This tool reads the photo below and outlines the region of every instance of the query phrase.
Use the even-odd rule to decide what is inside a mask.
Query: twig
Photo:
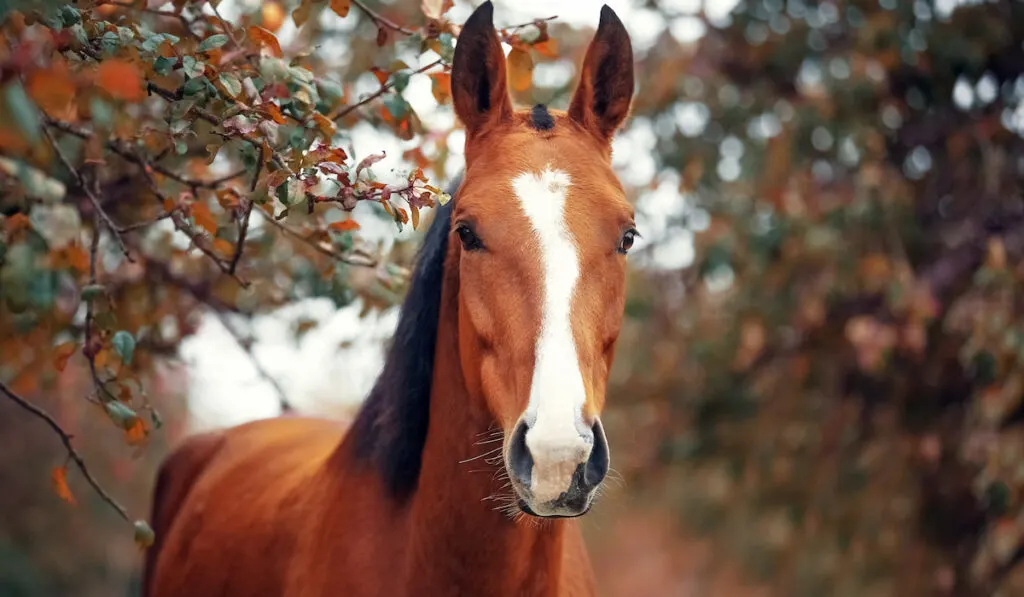
[[[229,273],[233,275],[240,260],[243,252],[250,220],[250,216],[253,209],[253,202],[247,201],[242,215],[239,221],[239,234],[234,254],[229,265]]]
[[[90,189],[81,173],[72,164],[69,159],[63,152],[51,134],[48,126],[42,126],[42,132],[60,160],[90,201],[100,221],[108,229],[124,255],[129,261],[134,262],[133,258],[130,254],[121,237],[118,229],[104,209],[97,195]],[[98,238],[99,229],[95,229],[95,234]]]
[[[339,120],[364,105],[380,97],[389,91],[394,87],[394,81],[381,85],[381,88],[354,104],[342,108],[327,117],[331,120],[335,121]],[[412,72],[411,74],[421,74],[436,66],[445,64],[442,59],[438,59]]]
[[[229,26],[219,12],[219,10],[216,2],[208,2],[207,4],[212,10],[214,14],[219,21],[224,32],[238,51],[245,52],[241,45],[234,36],[234,29]]]
[[[555,20],[559,17],[556,15],[548,17],[535,19],[531,21],[505,27],[501,30],[513,34],[518,30],[530,26],[539,26],[538,23]]]
[[[410,29],[401,26],[367,7],[362,0],[351,0],[351,3],[359,8],[373,23],[379,27],[383,27],[404,35],[410,36],[415,34],[416,32]]]
[[[366,267],[374,267],[379,264],[370,257],[366,255],[366,260],[359,260],[352,257],[337,252],[321,244],[316,242],[297,231],[281,223],[265,212],[261,210],[255,210],[263,216],[265,220],[277,228],[285,234],[309,246],[318,252],[337,261],[355,266]]]
[[[151,82],[147,82],[147,87],[150,91],[158,95],[168,101],[176,101],[183,97],[183,89],[180,89],[172,91],[158,86]],[[220,126],[223,124],[220,118],[209,111],[196,107],[191,110],[205,121],[215,126]],[[280,169],[286,170],[292,178],[297,174],[275,153],[272,153],[271,158],[275,165]],[[248,133],[244,133],[238,132],[238,137],[244,140],[257,149],[262,147],[262,142]]]
[[[105,144],[110,151],[131,162],[158,173],[191,188],[202,188],[215,189],[224,183],[245,174],[245,170],[241,170],[230,175],[209,181],[205,181],[186,178],[162,166],[143,160],[131,151],[112,139]],[[63,132],[84,139],[90,139],[94,133],[68,123],[47,117],[45,117],[45,124]]]
[[[116,401],[117,397],[106,387],[106,383],[99,377],[95,363],[95,359],[99,346],[92,343],[92,337],[94,316],[93,299],[86,299],[86,312],[84,342],[83,353],[87,359],[92,379],[97,391],[96,399],[101,402]],[[97,283],[96,265],[100,233],[100,217],[98,211],[94,216],[94,224],[89,256],[89,285],[94,287]]]
[[[191,29],[193,22],[188,20],[183,14],[145,7],[139,7],[127,2],[122,2],[114,0],[108,0],[107,4],[130,10],[131,10],[166,18],[180,21],[186,33],[193,38],[199,38]]]
[[[226,302],[215,296],[209,286],[209,282],[196,283],[189,280],[172,272],[170,265],[162,260],[146,257],[146,271],[154,274],[169,284],[187,292],[198,302],[218,312],[229,312],[238,313],[239,311],[237,307]]]
[[[278,399],[282,412],[289,412],[293,410],[289,400],[284,390],[279,383],[262,365],[256,357],[253,351],[252,346],[253,340],[251,336],[247,338],[243,337],[231,324],[223,313],[217,312],[218,318],[241,349],[245,351],[257,372],[258,375],[271,384],[275,391],[278,395]]]
[[[67,451],[69,458],[74,461],[77,467],[95,491],[108,504],[126,521],[131,522],[127,510],[105,491],[91,473],[87,467],[84,460],[79,453],[73,446],[71,442],[72,437],[57,423],[55,419],[44,410],[19,396],[0,381],[0,391],[18,405],[44,421],[60,438]]]

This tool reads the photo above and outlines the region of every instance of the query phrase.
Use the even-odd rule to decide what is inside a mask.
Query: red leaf
[[[358,163],[355,173],[357,179],[361,171],[384,159],[387,153],[383,151],[379,154],[372,154],[366,157]]]

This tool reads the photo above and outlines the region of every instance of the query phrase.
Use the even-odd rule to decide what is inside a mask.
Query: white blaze
[[[570,317],[574,289],[580,273],[579,257],[575,242],[565,220],[565,207],[570,178],[565,172],[548,168],[539,174],[528,172],[518,176],[511,182],[514,192],[535,233],[543,275],[542,321],[536,343],[536,357],[525,419],[530,428],[526,436],[526,443],[534,462],[531,480],[531,490],[538,501],[553,500],[566,490],[575,468],[586,461],[592,446],[580,436],[586,428],[582,418],[585,394]]]

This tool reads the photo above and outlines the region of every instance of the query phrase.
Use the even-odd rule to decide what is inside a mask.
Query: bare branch
[[[132,523],[126,509],[105,491],[89,470],[84,460],[79,453],[73,446],[71,442],[72,437],[57,423],[55,419],[44,410],[19,396],[0,381],[0,391],[16,404],[42,420],[58,435],[66,449],[69,457],[75,464],[98,495],[108,504],[126,521]]]
[[[63,152],[51,134],[47,125],[40,128],[44,136],[60,160],[90,201],[99,219],[109,231],[125,256],[130,261],[134,261],[120,235],[118,227],[114,224],[109,215],[105,212],[99,199],[89,187],[81,173],[72,164],[69,159]],[[98,228],[93,234],[98,237],[99,232]]]
[[[351,3],[359,8],[376,26],[385,28],[404,35],[410,36],[415,34],[415,31],[401,26],[367,7],[362,0],[351,0]]]
[[[229,273],[234,274],[243,252],[250,220],[250,216],[253,209],[253,202],[247,201],[244,206],[242,215],[239,219],[239,229],[238,238],[235,251],[229,265]]]
[[[381,86],[381,88],[354,104],[340,108],[327,117],[333,121],[337,121],[366,104],[382,96],[393,88],[395,82],[390,82]],[[411,74],[420,74],[425,72],[436,66],[443,65],[445,61],[438,59],[412,72]]]
[[[291,412],[293,408],[284,390],[279,383],[262,365],[256,357],[252,349],[253,339],[251,336],[245,337],[231,325],[226,315],[218,311],[216,315],[240,348],[245,351],[257,372],[259,376],[271,384],[278,396],[278,399],[282,412]]]
[[[362,254],[358,254],[366,259],[357,259],[352,256],[345,255],[337,252],[285,225],[261,210],[255,210],[263,216],[266,221],[287,235],[309,246],[318,252],[336,261],[355,266],[366,267],[375,267],[379,263],[369,256]]]

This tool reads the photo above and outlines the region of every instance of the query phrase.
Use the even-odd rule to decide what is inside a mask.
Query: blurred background
[[[604,597],[1024,596],[1024,340],[1022,268],[1024,249],[1024,3],[1014,0],[611,0],[633,39],[638,89],[631,118],[614,143],[614,164],[636,208],[641,238],[630,256],[630,292],[604,419],[622,482],[583,521]],[[43,408],[72,440],[100,484],[126,509],[127,525],[66,459],[58,433],[22,405],[0,396],[0,595],[5,597],[137,595],[141,560],[129,520],[145,518],[156,465],[188,433],[279,414],[284,406],[332,417],[350,417],[377,375],[419,239],[418,189],[438,193],[462,169],[463,134],[451,110],[446,69],[458,31],[476,1],[176,0],[71,3],[0,1],[0,187],[0,380],[11,395]],[[566,108],[602,3],[596,0],[496,0],[495,20],[503,35],[516,102]],[[272,156],[300,160],[315,137],[348,154],[320,174],[344,174],[359,201],[305,205]],[[270,92],[284,109],[253,115],[234,106]],[[324,180],[303,180],[305,192],[320,193]],[[141,92],[141,80],[178,93]],[[370,199],[387,185],[392,202]]]

